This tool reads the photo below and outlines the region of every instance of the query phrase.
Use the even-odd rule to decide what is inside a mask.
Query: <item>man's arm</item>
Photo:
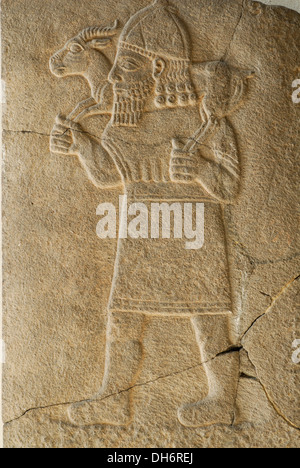
[[[96,187],[107,188],[120,185],[122,182],[121,176],[108,152],[102,146],[97,140],[90,135],[84,132],[80,124],[74,122],[61,116],[58,116],[50,137],[50,150],[55,153],[67,155],[77,155],[89,178]]]
[[[233,130],[227,119],[223,118],[218,124],[214,132],[210,137],[208,141],[202,142],[200,140],[194,151],[190,152],[186,152],[183,145],[174,141],[170,170],[171,178],[174,182],[187,183],[196,182],[200,184],[211,196],[224,203],[233,203],[239,193],[241,181],[241,170],[237,144],[235,135]]]

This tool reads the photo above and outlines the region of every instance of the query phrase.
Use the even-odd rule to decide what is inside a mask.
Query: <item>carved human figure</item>
[[[105,376],[100,392],[90,401],[74,405],[69,408],[69,416],[72,422],[81,425],[104,424],[127,425],[135,414],[129,391],[138,377],[143,359],[143,333],[146,317],[157,316],[169,317],[171,327],[173,316],[192,321],[195,333],[191,340],[197,338],[208,381],[208,394],[206,398],[178,408],[178,418],[183,425],[194,427],[220,423],[231,424],[239,372],[239,353],[230,351],[235,344],[230,333],[232,305],[226,244],[226,231],[223,220],[224,206],[234,202],[239,193],[241,181],[241,167],[236,137],[228,117],[240,101],[246,76],[222,62],[192,64],[190,42],[186,27],[166,0],[158,0],[133,16],[125,26],[120,38],[115,62],[108,78],[114,89],[114,102],[111,119],[102,136],[102,145],[82,131],[82,127],[68,119],[58,118],[51,135],[51,149],[57,153],[77,155],[92,182],[99,188],[116,186],[123,184],[129,203],[142,202],[147,205],[154,201],[181,202],[197,202],[205,204],[205,243],[201,250],[185,250],[183,240],[119,239],[117,259],[109,306]]]

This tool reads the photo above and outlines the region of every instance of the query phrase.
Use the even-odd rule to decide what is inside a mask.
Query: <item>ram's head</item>
[[[112,26],[102,27],[93,27],[85,29],[76,36],[68,41],[63,48],[56,52],[50,59],[49,63],[51,72],[58,77],[63,77],[71,75],[84,75],[95,58],[95,54],[102,54],[105,61],[109,59],[102,53],[105,48],[112,43],[113,37],[117,34],[118,22],[116,21]]]

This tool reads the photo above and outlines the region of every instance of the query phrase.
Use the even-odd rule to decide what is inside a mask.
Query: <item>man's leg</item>
[[[205,399],[195,403],[183,406],[179,409],[178,416],[181,423],[186,426],[193,427],[202,427],[217,424],[232,424],[235,409],[234,406],[236,398],[239,374],[239,351],[234,347],[231,337],[229,316],[198,316],[192,319],[193,324],[200,349],[203,366],[206,372],[208,383],[208,394]]]
[[[109,315],[107,330],[105,372],[103,382],[100,392],[91,399],[84,402],[71,405],[68,409],[68,414],[71,421],[77,425],[91,425],[98,424],[125,425],[131,422],[132,414],[130,389],[134,384],[139,372],[143,355],[143,350],[142,339],[143,333],[144,315],[135,313],[116,312]]]

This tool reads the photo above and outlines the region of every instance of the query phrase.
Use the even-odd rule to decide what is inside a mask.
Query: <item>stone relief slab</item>
[[[3,45],[6,100],[4,119],[4,338],[6,346],[3,386],[3,410],[5,447],[276,447],[299,446],[299,247],[297,210],[299,197],[300,15],[293,11],[246,0],[193,0],[117,1],[112,3],[90,0],[79,7],[75,0],[30,1],[3,2]],[[25,10],[21,32],[16,21],[21,3]]]

